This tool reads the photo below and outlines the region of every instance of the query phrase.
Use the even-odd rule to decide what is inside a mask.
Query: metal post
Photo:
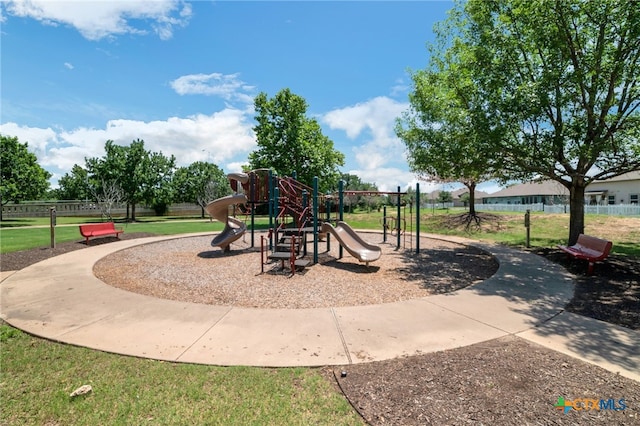
[[[385,204],[383,207],[383,243],[386,243],[387,239],[387,207]]]
[[[401,188],[399,185],[397,188],[397,218],[396,222],[397,240],[397,245],[396,249],[399,249],[401,244],[401,237],[400,233],[401,227],[400,228],[401,208],[401,193],[400,195]]]
[[[318,235],[319,237],[318,228],[318,178],[316,175],[313,179],[313,224],[314,246],[314,251],[313,260],[314,264],[318,263]]]
[[[50,207],[50,239],[51,237],[50,246],[53,250],[56,246],[55,237],[56,215],[56,208],[54,207]]]
[[[249,187],[250,196],[249,205],[251,209],[251,248],[255,248],[255,240],[254,242],[255,234],[255,217],[256,195],[256,191],[255,187],[256,183],[256,177],[255,173],[250,173],[250,189]]]
[[[527,209],[525,214],[524,225],[525,223],[526,233],[526,247],[530,249],[530,211],[531,210]]]
[[[344,181],[340,179],[339,184],[339,221],[343,221],[344,199]],[[339,245],[339,258],[340,260],[343,256],[343,249],[342,245]]]
[[[274,201],[274,180],[275,178],[272,171],[269,169],[268,180],[268,203],[269,225],[269,233],[273,232],[273,223]],[[270,238],[269,245],[269,250],[273,250],[272,238]]]
[[[330,223],[331,215],[331,209],[332,205],[331,201],[328,197],[326,200],[326,219],[327,223]],[[329,252],[330,250],[331,244],[330,237],[330,233],[326,233],[326,251]]]
[[[419,183],[416,183],[416,254],[419,254],[420,250],[420,188]]]

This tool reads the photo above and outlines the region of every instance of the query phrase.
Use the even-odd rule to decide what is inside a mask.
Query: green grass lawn
[[[2,363],[0,390],[2,397],[0,424],[7,425],[247,425],[359,425],[364,424],[342,395],[336,391],[318,370],[309,368],[283,368],[277,369],[238,367],[217,367],[187,364],[178,364],[116,355],[88,349],[55,343],[33,337],[6,325],[0,325],[0,351]],[[85,383],[94,388],[90,394],[72,398],[68,395]]]
[[[7,325],[0,325],[0,425],[140,424],[193,425],[199,424],[322,425],[351,425],[364,424],[346,400],[316,368],[278,368],[218,367],[171,363],[116,355],[52,342],[30,336]],[[482,230],[470,234],[461,229],[449,229],[443,225],[443,220],[461,211],[435,211],[421,214],[421,232],[464,236],[522,247],[526,241],[522,214],[500,214],[500,220],[484,226]],[[615,253],[640,257],[640,218],[625,218],[586,216],[586,232],[613,240]],[[33,227],[16,227],[16,221],[0,225],[0,244],[2,253],[40,247],[49,247],[50,231],[48,227],[36,228],[32,226],[48,225],[48,220],[25,220],[19,223]],[[142,222],[117,224],[129,232],[146,232],[165,235],[197,232],[220,231],[222,224],[196,218],[186,221],[173,218],[144,218]],[[532,214],[532,246],[549,247],[565,241],[568,235],[568,215]],[[82,240],[76,224],[97,220],[85,218],[58,218],[56,242]],[[382,229],[382,213],[347,213],[343,219],[356,228]],[[71,399],[69,394],[84,383],[93,386],[93,393]],[[258,222],[263,229],[267,220],[261,217]]]

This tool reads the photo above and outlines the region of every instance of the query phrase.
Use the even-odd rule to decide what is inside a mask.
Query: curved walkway
[[[10,324],[34,335],[57,341],[115,353],[171,361],[223,365],[279,366],[309,366],[340,365],[381,360],[460,347],[512,334],[598,365],[640,381],[640,333],[564,312],[564,306],[573,294],[573,278],[566,270],[538,256],[497,245],[483,244],[460,238],[436,236],[432,237],[474,245],[492,253],[501,265],[496,275],[481,283],[452,293],[388,304],[318,309],[257,309],[196,304],[154,298],[117,289],[105,284],[93,275],[92,268],[97,260],[117,250],[162,240],[203,234],[126,240],[75,251],[46,260],[14,273],[3,280],[1,286],[1,317]]]

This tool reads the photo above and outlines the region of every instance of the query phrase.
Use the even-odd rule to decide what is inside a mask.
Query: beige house
[[[640,204],[640,171],[636,171],[609,179],[600,181],[595,181],[588,186],[585,193],[585,198],[586,204],[592,205],[596,204],[601,205],[629,204],[636,205]]]
[[[566,187],[554,181],[545,180],[512,185],[500,191],[484,196],[482,203],[487,204],[532,204],[541,203],[546,205],[563,204],[568,204],[569,198],[569,192]],[[587,186],[585,193],[585,204],[590,205],[639,204],[640,192],[640,171],[635,171],[614,178],[593,182]]]
[[[546,205],[559,204],[567,204],[569,199],[569,190],[558,182],[546,180],[544,181],[539,181],[516,184],[494,193],[488,195],[483,198],[483,204],[532,204],[541,203]]]
[[[462,187],[451,192],[452,198],[452,202],[454,207],[466,207],[466,202],[462,200],[465,199],[464,195],[469,193],[468,187]],[[434,204],[438,203],[439,195],[441,191],[440,190],[436,190],[427,194],[425,198],[429,204]],[[477,204],[482,202],[482,199],[488,195],[486,192],[476,190],[474,191],[475,203]]]

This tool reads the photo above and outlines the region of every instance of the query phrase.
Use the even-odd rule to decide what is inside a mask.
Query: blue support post
[[[279,208],[279,201],[280,197],[279,192],[279,188],[275,185],[274,192],[274,221],[273,238],[276,242],[276,245],[279,239],[278,234],[279,222],[278,224]]]
[[[339,221],[343,221],[344,203],[344,181],[340,179],[339,184]],[[339,245],[339,258],[340,260],[343,256],[343,249],[342,245]]]
[[[256,177],[255,173],[250,173],[250,196],[249,205],[251,209],[251,247],[254,248],[255,244],[254,245],[255,231],[255,205],[256,193],[255,191]]]
[[[313,178],[313,224],[314,246],[314,251],[313,260],[314,264],[318,263],[318,235],[319,237],[318,228],[318,178],[317,176]]]
[[[327,198],[325,203],[326,213],[326,220],[329,224],[330,223],[331,215],[331,200]],[[330,235],[328,232],[325,237],[326,239],[326,251],[329,252],[330,250],[331,244],[330,239]]]
[[[269,169],[268,179],[268,183],[269,197],[268,204],[269,224],[269,228],[270,232],[273,232],[274,204],[274,180],[275,178],[272,171]],[[273,250],[273,238],[269,238],[269,250]]]

